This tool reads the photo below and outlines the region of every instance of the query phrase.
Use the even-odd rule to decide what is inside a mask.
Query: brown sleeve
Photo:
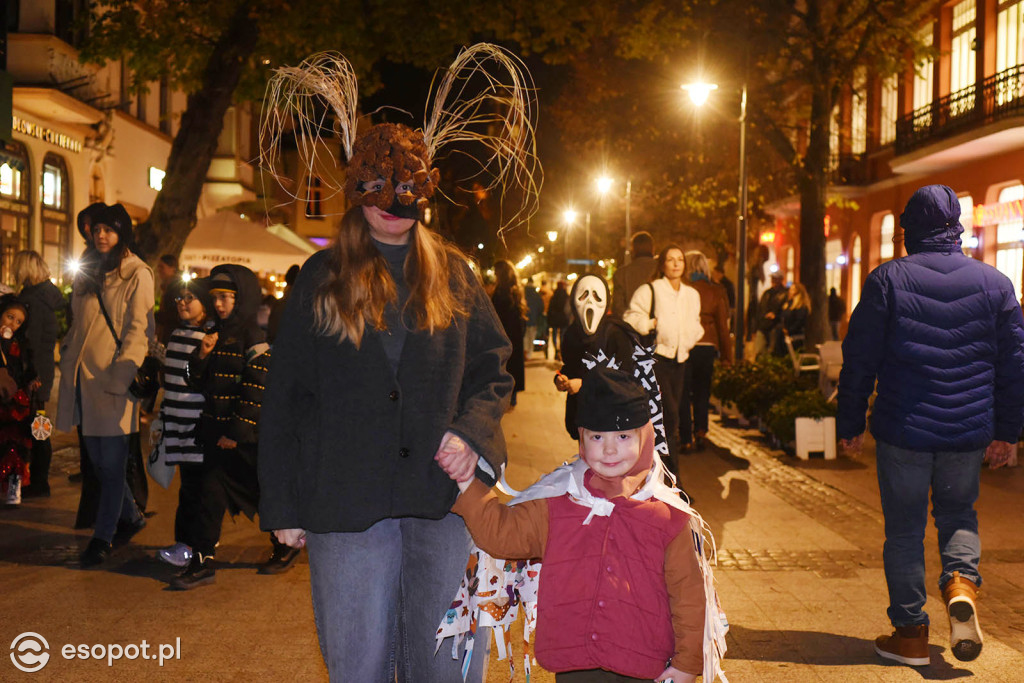
[[[548,514],[547,503],[545,499],[528,501],[512,506],[503,505],[488,487],[476,478],[467,490],[461,494],[451,510],[462,517],[474,540],[479,547],[494,557],[505,559],[529,559],[542,557],[548,535]]]
[[[665,573],[676,643],[672,666],[686,673],[700,675],[703,670],[703,650],[705,611],[705,596],[703,582],[689,526],[686,526],[667,546],[665,560]]]
[[[718,338],[720,342],[719,352],[722,359],[727,362],[731,362],[733,358],[733,346],[730,335],[728,319],[728,300],[723,291],[718,298],[718,305],[715,317],[715,321],[718,331]]]

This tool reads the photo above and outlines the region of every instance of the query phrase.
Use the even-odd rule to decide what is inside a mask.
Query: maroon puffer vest
[[[591,510],[575,503],[566,495],[548,500],[549,531],[538,593],[537,660],[545,669],[555,672],[601,668],[631,677],[652,679],[661,674],[674,654],[675,643],[664,570],[667,545],[683,530],[689,518],[683,513],[659,501],[639,501],[617,498],[613,512],[609,517],[594,516],[588,526],[582,523]]]

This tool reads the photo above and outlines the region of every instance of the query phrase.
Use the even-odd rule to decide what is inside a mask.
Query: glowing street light
[[[687,92],[693,104],[699,107],[704,105],[709,98],[711,92],[718,89],[718,84],[698,82],[694,83],[684,84],[680,87]]]
[[[736,347],[735,359],[739,361],[743,359],[746,286],[747,210],[747,179],[745,142],[746,129],[747,87],[745,81],[741,87],[740,115],[738,120],[740,127],[739,154],[740,152],[737,228],[736,233],[736,246],[738,274],[735,320],[734,326]],[[717,84],[699,82],[680,85],[686,91],[694,105],[701,106],[708,100],[711,92],[718,89]]]
[[[602,176],[597,178],[596,182],[599,193],[603,195],[607,193],[611,188],[614,182],[613,178],[606,176]]]
[[[546,235],[548,240],[553,243],[557,240],[558,236],[558,232],[553,230],[551,231],[547,231]]]

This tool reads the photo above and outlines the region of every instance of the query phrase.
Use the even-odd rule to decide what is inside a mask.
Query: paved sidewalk
[[[887,629],[885,584],[881,564],[882,527],[871,448],[855,459],[801,461],[767,447],[757,431],[721,425],[716,420],[710,435],[715,445],[683,459],[685,484],[719,540],[720,564],[717,574],[721,597],[732,626],[725,669],[731,681],[911,681],[973,677],[984,682],[1024,680],[1024,548],[1017,520],[1024,489],[1024,468],[983,472],[980,505],[985,582],[979,612],[987,638],[981,659],[966,664],[955,661],[948,650],[948,628],[938,596],[934,532],[928,533],[929,609],[932,616],[932,666],[915,669],[881,664],[872,651],[872,639]],[[308,567],[304,555],[293,570],[281,576],[259,576],[254,570],[270,551],[266,536],[248,519],[225,522],[216,584],[181,594],[166,590],[175,570],[152,559],[155,550],[171,541],[177,482],[168,492],[151,483],[151,509],[157,513],[132,543],[117,550],[111,568],[99,571],[78,570],[76,557],[90,533],[71,530],[79,491],[64,475],[78,467],[73,437],[55,455],[52,498],[30,501],[17,510],[0,510],[0,586],[6,587],[0,642],[5,649],[21,632],[34,631],[49,640],[51,659],[40,673],[22,674],[1,651],[0,681],[257,681],[270,680],[327,681],[312,622]],[[527,367],[527,389],[503,423],[510,454],[508,483],[520,489],[574,454],[576,447],[562,426],[564,395],[555,391],[551,380],[557,365],[534,360]],[[62,658],[64,644],[149,644],[154,656],[160,643],[174,645],[180,637],[180,659],[95,661]],[[492,655],[489,681],[507,681],[507,664]],[[535,666],[533,683],[550,683],[554,677]],[[513,632],[517,669],[521,669],[519,636]]]

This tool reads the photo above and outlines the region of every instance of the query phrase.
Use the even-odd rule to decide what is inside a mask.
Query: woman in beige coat
[[[130,250],[133,237],[131,219],[122,205],[101,207],[93,213],[82,267],[75,279],[72,301],[72,324],[61,346],[61,376],[56,428],[66,431],[79,424],[85,448],[100,481],[100,497],[93,537],[81,558],[82,566],[94,566],[107,560],[119,519],[123,519],[130,529],[140,529],[145,523],[125,482],[129,434],[138,429],[139,405],[128,390],[148,350],[148,342],[154,332],[154,278],[151,269]]]

